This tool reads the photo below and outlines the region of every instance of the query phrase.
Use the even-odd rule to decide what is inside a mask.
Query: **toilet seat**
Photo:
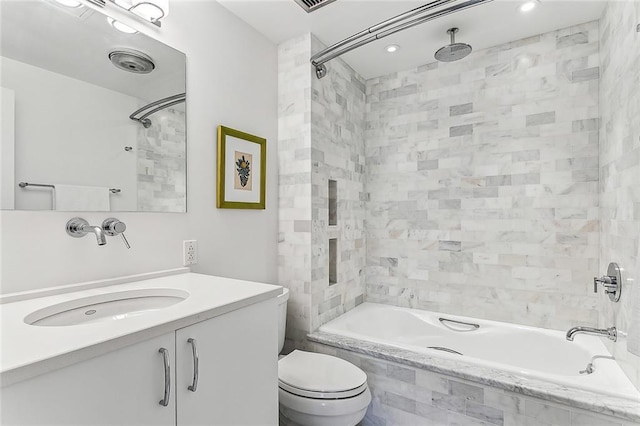
[[[351,398],[361,394],[367,389],[367,376],[361,369],[350,363],[339,358],[322,354],[296,350],[278,361],[279,386],[282,390],[301,397],[330,400]]]
[[[356,388],[350,390],[339,392],[323,392],[311,391],[297,388],[279,380],[279,388],[292,394],[302,397],[317,399],[335,400],[340,399],[350,398],[358,395],[365,391],[367,387],[366,383]]]

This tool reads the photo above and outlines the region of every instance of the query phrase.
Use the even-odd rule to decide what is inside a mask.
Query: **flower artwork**
[[[234,189],[241,190],[252,191],[252,177],[251,170],[252,156],[251,154],[235,151],[235,163],[236,173],[234,181]]]
[[[218,126],[218,135],[217,207],[235,209],[265,209],[266,177],[266,139],[224,126]]]

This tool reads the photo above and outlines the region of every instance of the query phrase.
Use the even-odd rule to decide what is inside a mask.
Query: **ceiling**
[[[60,74],[145,100],[152,101],[185,91],[185,55],[148,36],[139,33],[127,34],[117,31],[108,23],[105,16],[84,7],[68,8],[47,0],[26,0],[12,1],[2,0],[0,4],[0,52],[3,56]],[[108,57],[110,51],[123,48],[142,51],[153,59],[156,67],[150,74],[134,74],[118,69],[111,64]]]
[[[517,9],[525,0],[496,0],[491,2],[434,20],[371,43],[346,54],[341,57],[366,79],[416,67],[434,61],[433,55],[436,50],[450,42],[446,30],[451,27],[460,28],[455,41],[469,43],[477,50],[590,21],[599,19],[607,2],[600,0],[541,0],[537,8],[525,14]],[[313,32],[325,45],[330,45],[389,18],[427,3],[429,0],[338,0],[309,14],[304,11],[292,0],[217,0],[224,6],[251,26],[277,44],[304,33]],[[386,53],[385,47],[391,44],[400,45],[400,50],[393,54]]]

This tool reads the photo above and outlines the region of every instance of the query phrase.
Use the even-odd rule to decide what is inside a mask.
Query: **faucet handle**
[[[619,301],[622,289],[621,268],[615,263],[610,263],[608,267],[607,274],[599,278],[595,276],[593,280],[594,286],[594,293],[598,293],[598,284],[600,283],[605,288],[605,292],[609,297],[611,301],[615,302]]]
[[[132,248],[131,247],[126,238],[124,232],[126,229],[126,224],[123,222],[115,218],[107,218],[102,222],[102,227],[104,231],[107,235],[112,236],[121,235],[123,242],[128,249]]]

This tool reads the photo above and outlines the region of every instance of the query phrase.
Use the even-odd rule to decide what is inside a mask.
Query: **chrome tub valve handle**
[[[594,293],[598,293],[598,284],[601,284],[605,288],[605,292],[609,297],[610,300],[614,302],[618,302],[620,298],[622,286],[621,271],[620,267],[615,263],[610,263],[608,267],[607,274],[601,277],[594,277],[593,281],[594,287]]]
[[[113,236],[120,235],[122,238],[123,242],[128,249],[132,248],[131,247],[123,232],[126,230],[126,224],[123,222],[115,218],[108,218],[103,221],[102,226],[105,234],[109,236]]]

